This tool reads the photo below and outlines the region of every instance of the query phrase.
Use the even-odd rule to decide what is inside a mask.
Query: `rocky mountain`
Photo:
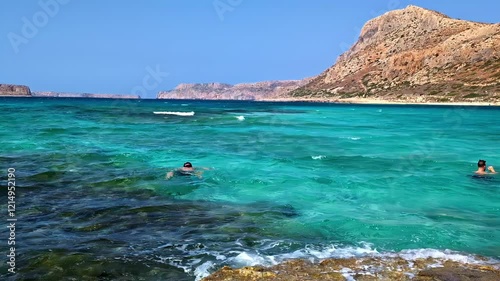
[[[31,92],[29,87],[27,86],[20,85],[4,84],[0,84],[0,96],[31,96]]]
[[[174,90],[160,92],[157,97],[159,99],[214,99],[237,100],[264,100],[277,99],[281,97],[286,97],[286,94],[299,87],[306,84],[308,80],[289,80],[287,81],[271,81],[252,83],[243,83],[234,85],[221,83],[209,83],[187,84],[179,84]]]
[[[136,95],[131,95],[109,94],[103,94],[81,93],[66,93],[52,92],[48,91],[50,92],[34,92],[32,95],[35,97],[53,97],[74,98],[99,98],[120,99],[140,99],[140,96]]]
[[[440,13],[414,6],[409,6],[404,9],[392,11],[368,21],[362,29],[358,41],[346,52],[339,57],[335,64],[305,85],[291,92],[290,96],[297,98],[330,99],[369,98],[394,101],[427,102],[487,101],[496,102],[500,101],[500,23],[490,24],[454,19]]]
[[[278,81],[231,85],[218,83],[198,84],[181,84],[173,90],[159,93],[157,98],[194,99],[238,99],[261,100],[299,100],[365,102],[482,102],[500,104],[500,23],[490,24],[453,19],[441,13],[410,5],[404,9],[391,11],[369,21],[364,26],[357,42],[346,52],[339,57],[334,65],[318,76],[300,81]]]

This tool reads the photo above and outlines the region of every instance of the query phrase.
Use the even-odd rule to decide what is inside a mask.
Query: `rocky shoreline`
[[[326,259],[318,263],[314,263],[304,260],[292,260],[270,267],[255,266],[235,269],[226,266],[201,280],[206,281],[251,281],[262,280],[285,281],[300,281],[307,280],[312,281],[329,280],[336,281],[352,280],[363,281],[390,280],[443,281],[453,280],[462,281],[470,280],[491,281],[500,280],[500,264],[488,264],[486,259],[482,263],[467,263],[430,257],[412,260],[408,260],[401,257],[380,258],[375,256],[366,258]]]

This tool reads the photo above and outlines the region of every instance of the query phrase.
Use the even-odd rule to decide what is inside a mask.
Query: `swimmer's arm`
[[[488,169],[492,174],[496,174],[497,173],[494,169],[493,166],[489,166]]]
[[[199,171],[195,172],[195,175],[200,179],[202,179],[202,175],[204,171],[208,170],[212,170],[215,168],[203,167],[197,167],[197,169],[201,169],[203,171]]]
[[[174,171],[170,171],[168,172],[167,173],[165,179],[167,180],[171,179],[174,175]]]
[[[194,173],[199,179],[203,179],[202,178],[203,171],[198,171]]]

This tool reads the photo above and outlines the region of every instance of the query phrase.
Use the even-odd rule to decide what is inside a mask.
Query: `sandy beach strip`
[[[385,105],[436,105],[440,106],[444,105],[455,106],[500,106],[500,102],[440,102],[423,102],[401,101],[395,101],[376,99],[359,98],[337,99],[330,99],[326,98],[322,99],[295,98],[278,98],[274,99],[259,99],[255,101],[280,102],[307,102],[330,103],[355,104],[362,104]]]

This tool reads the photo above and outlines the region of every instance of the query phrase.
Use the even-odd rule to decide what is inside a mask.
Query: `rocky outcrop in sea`
[[[28,97],[32,95],[32,94],[29,87],[28,86],[20,85],[4,84],[0,84],[0,96],[24,96]]]

